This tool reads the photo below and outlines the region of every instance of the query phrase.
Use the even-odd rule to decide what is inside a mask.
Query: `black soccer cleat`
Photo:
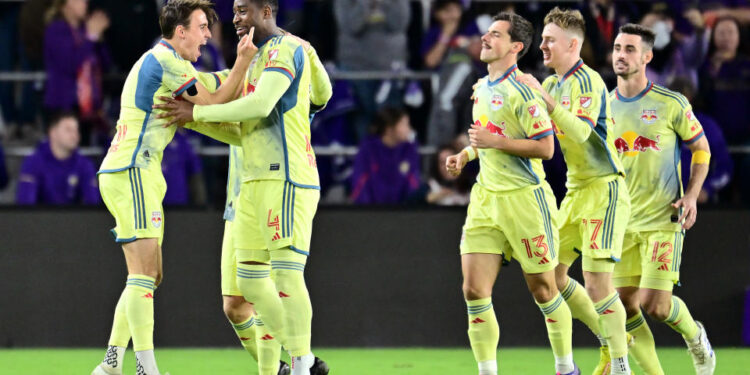
[[[315,357],[315,360],[313,365],[310,369],[310,375],[328,375],[328,374],[330,370],[328,365],[324,361],[317,357]]]
[[[280,361],[280,364],[279,369],[277,374],[280,375],[289,375],[291,371],[290,367],[286,362],[282,361]]]

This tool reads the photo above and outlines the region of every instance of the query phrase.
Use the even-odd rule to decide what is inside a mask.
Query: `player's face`
[[[482,45],[482,49],[480,55],[480,60],[485,63],[489,64],[504,57],[511,52],[513,45],[520,42],[512,42],[508,31],[510,27],[510,23],[506,21],[495,21],[490,26],[487,32],[481,37]]]
[[[553,23],[549,23],[544,28],[542,34],[542,41],[540,48],[543,53],[543,63],[546,67],[554,69],[561,67],[569,60],[568,57],[570,53],[573,53],[572,40],[566,31]]]
[[[201,46],[207,44],[207,42],[211,37],[208,20],[204,12],[198,9],[192,12],[189,25],[182,31],[185,39],[186,53],[189,55],[185,58],[190,61],[195,62],[201,54],[200,49]]]
[[[642,42],[642,38],[638,35],[620,33],[615,40],[612,55],[612,59],[613,69],[616,75],[626,78],[642,70],[650,59],[651,51],[644,51],[644,46]]]
[[[60,120],[60,122],[50,130],[50,142],[52,142],[58,147],[60,147],[68,151],[74,151],[78,146],[80,138],[78,130],[78,123],[76,119],[71,117],[67,117]]]
[[[263,23],[263,8],[258,7],[256,3],[248,0],[234,0],[233,12],[234,14],[233,21],[238,37],[241,38],[248,33],[251,28],[255,27],[256,31],[254,35],[254,39],[258,39],[259,34],[258,29]],[[254,40],[255,44],[260,41]]]

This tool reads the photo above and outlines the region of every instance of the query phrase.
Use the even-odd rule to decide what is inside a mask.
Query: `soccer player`
[[[276,25],[278,0],[235,0],[234,15],[247,21],[237,27],[238,32],[248,32],[247,26],[255,27],[254,43],[259,46],[259,57],[249,75],[246,88],[248,95],[226,104],[193,106],[190,102],[171,100],[159,108],[168,110],[164,115],[172,117],[171,123],[201,121],[242,123],[243,181],[237,201],[233,230],[238,287],[245,299],[253,304],[269,332],[281,342],[292,358],[292,375],[308,375],[315,360],[310,347],[312,309],[303,274],[309,251],[312,222],[320,195],[315,155],[310,143],[310,94],[311,72],[310,62],[301,44],[295,38],[284,36]]]
[[[122,374],[123,354],[132,336],[138,375],[159,374],[153,351],[153,302],[155,290],[162,278],[161,248],[164,226],[161,204],[166,188],[161,171],[162,152],[173,136],[176,129],[164,127],[165,121],[153,117],[152,107],[156,97],[168,95],[199,103],[218,103],[233,98],[256,50],[248,37],[239,42],[237,59],[225,85],[212,94],[196,79],[197,73],[190,63],[200,56],[199,48],[210,37],[209,24],[217,18],[208,0],[171,0],[162,9],[159,20],[163,39],[140,58],[132,68],[126,80],[121,97],[121,111],[116,134],[98,172],[101,196],[117,224],[112,231],[117,243],[122,244],[128,270],[126,286],[116,306],[109,346],[104,359],[94,370],[93,374]]]
[[[520,80],[541,91],[554,126],[567,166],[567,192],[560,207],[560,263],[556,271],[557,285],[571,309],[573,316],[582,321],[600,338],[602,346],[600,362],[593,374],[606,373],[607,364],[611,362],[611,374],[630,374],[627,353],[625,325],[625,309],[611,281],[615,264],[621,256],[623,238],[630,211],[630,202],[622,168],[615,151],[609,97],[605,84],[597,72],[585,65],[579,56],[584,37],[585,25],[581,12],[574,10],[561,10],[556,7],[545,16],[541,48],[544,58],[544,65],[555,70],[556,74],[547,78],[542,86],[532,75],[524,75]],[[586,292],[566,273],[580,252],[583,256],[582,266]]]
[[[520,263],[527,285],[544,316],[558,374],[581,374],[573,361],[571,342],[572,322],[570,310],[555,286],[554,268],[557,264],[558,237],[555,224],[556,206],[554,195],[545,179],[541,161],[552,157],[554,149],[553,132],[549,117],[539,96],[525,85],[515,81],[519,72],[515,62],[528,51],[534,32],[532,24],[517,14],[504,12],[497,15],[482,39],[481,61],[487,63],[489,75],[478,83],[474,91],[473,124],[470,133],[471,146],[446,159],[446,169],[457,175],[468,161],[479,158],[480,172],[472,191],[460,246],[463,278],[463,291],[468,311],[468,334],[480,375],[497,375],[496,355],[499,336],[499,328],[492,301],[492,289],[502,264],[514,258]]]
[[[641,305],[652,318],[663,322],[682,335],[687,344],[697,375],[713,374],[717,360],[702,324],[693,319],[685,303],[672,293],[673,285],[678,283],[684,233],[694,225],[697,213],[696,201],[708,172],[710,156],[709,145],[702,128],[685,97],[649,81],[646,76],[646,65],[653,59],[654,31],[636,24],[626,24],[621,27],[615,40],[612,57],[613,69],[617,76],[617,88],[611,93],[613,117],[617,125],[615,144],[627,174],[626,181],[632,200],[632,214],[624,240],[622,260],[615,268],[614,281],[627,311],[627,330],[635,338],[631,354],[648,375],[664,374],[656,354],[653,336],[641,313]],[[692,154],[689,182],[684,195],[680,170],[680,144],[685,142]]]

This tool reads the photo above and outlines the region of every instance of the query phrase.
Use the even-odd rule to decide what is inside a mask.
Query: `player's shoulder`
[[[652,93],[652,97],[670,106],[674,106],[681,109],[685,109],[690,105],[688,101],[685,96],[680,93],[666,88],[660,85],[654,83],[650,91]]]
[[[597,71],[591,68],[584,63],[580,68],[573,72],[572,77],[578,84],[573,87],[578,87],[581,93],[598,92],[603,89],[606,92],[606,86],[603,80]]]
[[[543,80],[542,85],[543,87],[547,87],[551,85],[557,84],[559,82],[559,78],[557,74],[552,74]]]
[[[511,98],[514,98],[522,103],[530,101],[536,98],[537,94],[535,94],[535,91],[525,84],[517,80],[517,74],[514,74],[506,79],[506,81],[510,87],[510,92],[518,95],[511,95]],[[519,75],[524,73],[519,72],[518,75]]]

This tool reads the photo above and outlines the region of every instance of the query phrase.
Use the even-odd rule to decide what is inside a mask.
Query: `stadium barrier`
[[[426,208],[422,209],[321,207],[315,220],[313,240],[306,275],[314,307],[313,344],[319,347],[395,347],[412,346],[467,347],[465,305],[461,293],[460,260],[457,247],[465,214],[464,208]],[[108,233],[114,221],[104,209],[50,209],[0,208],[0,296],[0,344],[4,347],[105,347],[108,338],[115,304],[124,285],[126,274],[123,255]],[[234,346],[238,343],[221,309],[219,264],[223,225],[219,211],[167,209],[164,248],[164,280],[155,293],[156,316],[155,339],[156,346]],[[750,212],[701,210],[697,224],[687,235],[682,263],[682,285],[675,292],[686,301],[696,319],[704,321],[714,346],[740,345],[743,300],[746,286],[750,284],[750,238],[747,231]],[[501,271],[495,290],[494,302],[501,329],[501,346],[548,346],[543,317],[526,289],[517,262]],[[649,322],[659,346],[684,346],[681,337],[662,323]],[[581,323],[575,323],[574,343],[579,346],[594,346],[598,342]],[[574,265],[573,276],[582,281],[579,262]]]

